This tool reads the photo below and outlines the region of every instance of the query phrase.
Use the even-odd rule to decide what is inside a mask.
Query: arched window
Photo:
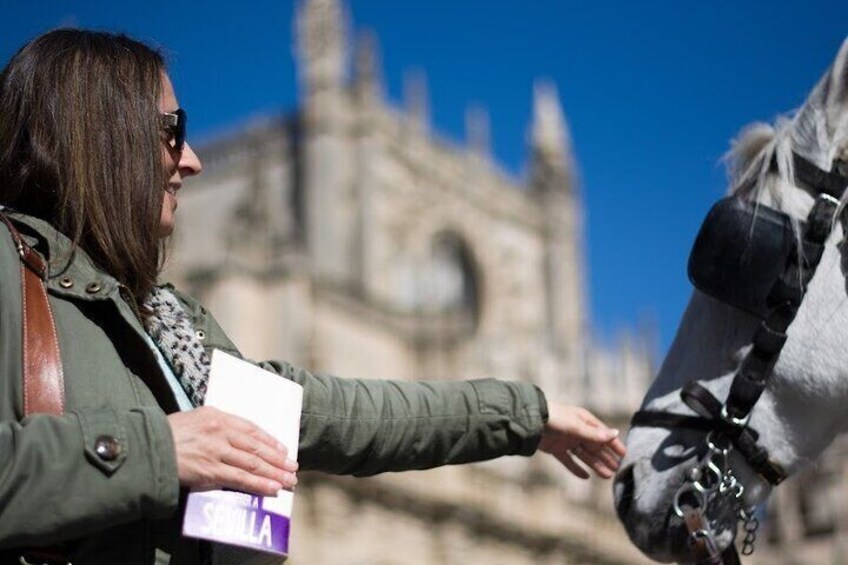
[[[479,288],[473,259],[467,247],[458,235],[448,232],[442,232],[432,239],[429,258],[423,266],[420,281],[419,306],[424,312],[441,313],[468,313],[476,317],[477,313]]]

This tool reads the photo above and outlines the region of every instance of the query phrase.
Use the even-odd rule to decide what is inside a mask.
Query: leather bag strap
[[[45,281],[47,277],[47,266],[41,257],[32,250],[6,215],[0,212],[0,219],[5,223],[11,234],[21,259],[23,366],[23,400],[25,417],[35,413],[44,413],[58,415],[64,414],[64,382],[62,366],[54,320],[45,287]]]

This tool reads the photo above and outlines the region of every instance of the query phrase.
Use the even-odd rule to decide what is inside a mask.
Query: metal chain
[[[710,432],[706,439],[708,450],[704,457],[691,469],[686,481],[677,491],[674,501],[674,511],[683,518],[683,497],[689,495],[694,498],[701,511],[706,515],[708,503],[718,497],[732,497],[734,510],[736,510],[738,521],[742,523],[745,534],[742,543],[742,555],[751,555],[754,551],[759,522],[755,515],[755,507],[744,508],[744,487],[731,470],[729,464],[729,455],[733,447],[728,441],[723,446]],[[712,532],[702,532],[701,535],[706,534],[713,540]]]
[[[739,512],[739,520],[743,522],[743,528],[745,532],[741,553],[746,556],[750,555],[754,552],[757,533],[760,524],[755,515],[755,509],[753,507],[746,509],[742,508]]]

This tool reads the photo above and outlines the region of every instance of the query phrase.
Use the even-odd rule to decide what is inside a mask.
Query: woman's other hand
[[[201,490],[227,488],[262,495],[275,495],[280,489],[292,489],[297,482],[296,474],[297,462],[287,459],[287,448],[254,424],[244,419],[210,407],[202,407],[193,410],[171,414],[168,418],[175,444],[179,482],[184,486]]]
[[[580,407],[559,405],[555,403],[549,403],[549,419],[543,431],[539,449],[554,456],[573,474],[584,479],[590,476],[584,466],[577,462],[578,459],[602,478],[611,478],[619,466],[620,459],[625,453],[625,447],[618,437],[619,431],[609,428],[589,411]]]

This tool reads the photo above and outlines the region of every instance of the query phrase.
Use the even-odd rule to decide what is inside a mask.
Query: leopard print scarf
[[[163,287],[155,287],[141,305],[152,314],[144,320],[145,328],[172,369],[180,384],[195,407],[202,406],[205,398],[210,367],[210,359],[199,339],[190,318],[172,292]]]

